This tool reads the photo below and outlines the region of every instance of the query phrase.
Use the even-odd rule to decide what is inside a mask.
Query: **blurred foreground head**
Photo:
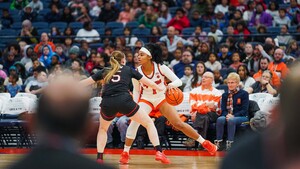
[[[89,112],[88,114],[89,106],[89,100],[90,96],[88,92],[73,79],[65,76],[61,76],[54,81],[46,87],[43,93],[38,102],[36,117],[38,128],[42,132],[52,134],[56,134],[69,137],[76,137],[82,134],[86,128],[88,124],[89,118]]]
[[[289,156],[298,156],[299,158],[300,152],[300,146],[299,142],[300,138],[300,132],[298,131],[300,127],[300,121],[299,123],[300,115],[300,64],[298,63],[291,68],[289,73],[285,80],[284,81],[281,88],[280,101],[280,119],[283,125],[284,132],[284,136],[286,143],[286,147],[288,157]]]

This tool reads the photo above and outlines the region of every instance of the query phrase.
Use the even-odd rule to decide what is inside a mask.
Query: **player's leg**
[[[174,107],[165,102],[159,107],[160,111],[169,121],[175,128],[181,131],[187,136],[197,141],[212,154],[213,154],[217,151],[217,147],[209,141],[204,139],[201,135],[198,134],[196,130],[195,130],[188,124],[181,121],[179,117],[177,112]]]
[[[97,136],[97,161],[100,163],[104,162],[103,161],[103,155],[104,149],[106,145],[107,139],[107,132],[108,128],[110,125],[112,121],[113,120],[108,121],[102,118],[102,116],[100,116],[100,120],[98,121],[100,121],[99,128]]]

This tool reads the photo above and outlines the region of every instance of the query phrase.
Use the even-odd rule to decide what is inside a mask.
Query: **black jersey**
[[[125,92],[128,92],[130,87],[131,79],[134,78],[138,80],[140,80],[143,76],[138,72],[134,70],[127,66],[121,66],[121,68],[114,74],[109,82],[110,83],[105,84],[102,91],[102,97],[105,96],[111,96]],[[99,71],[95,74],[91,76],[94,81],[96,81],[104,79],[106,72],[105,74],[105,70],[100,70],[102,71]]]

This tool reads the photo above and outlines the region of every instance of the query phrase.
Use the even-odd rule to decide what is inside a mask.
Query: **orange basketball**
[[[182,91],[180,89],[176,88],[172,89],[168,89],[165,94],[167,103],[169,103],[171,105],[175,106],[180,104],[181,103],[182,103],[184,97]]]

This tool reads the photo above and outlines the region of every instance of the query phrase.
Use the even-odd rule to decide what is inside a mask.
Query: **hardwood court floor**
[[[219,152],[214,156],[209,155],[208,152],[202,151],[197,151],[175,150],[169,150],[165,151],[168,157],[171,161],[171,164],[166,165],[161,163],[154,160],[154,150],[132,150],[130,155],[131,161],[130,159],[130,164],[126,165],[119,165],[118,161],[122,150],[118,149],[111,149],[106,151],[104,157],[106,163],[111,165],[119,169],[153,169],[157,168],[172,169],[199,169],[197,168],[206,169],[217,169],[224,155],[224,152]],[[4,168],[14,162],[21,158],[28,150],[24,149],[0,149],[0,169]],[[83,152],[88,157],[95,160],[96,153],[96,149],[84,149]]]

